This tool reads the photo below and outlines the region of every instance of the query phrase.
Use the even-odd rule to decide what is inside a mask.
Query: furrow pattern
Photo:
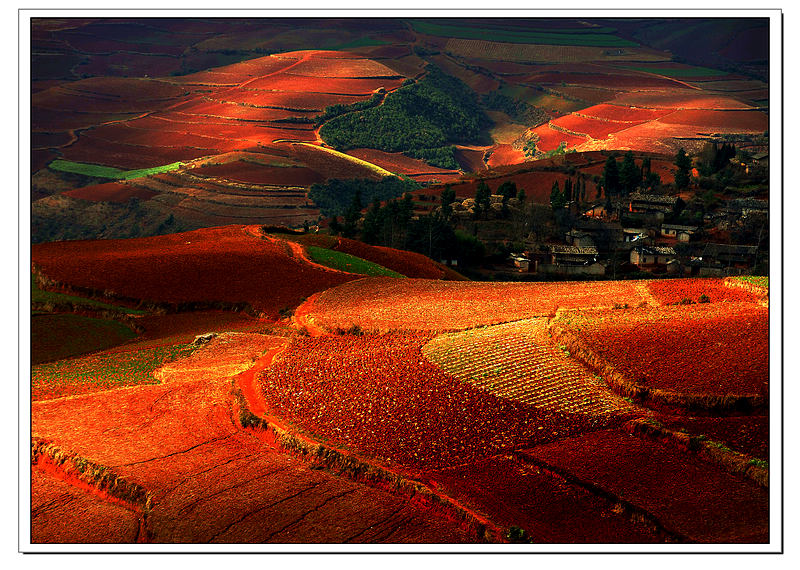
[[[428,359],[458,379],[499,396],[555,411],[597,416],[629,412],[634,407],[613,393],[578,362],[571,358],[566,349],[558,347],[549,337],[544,317],[439,335],[424,346],[423,353]]]

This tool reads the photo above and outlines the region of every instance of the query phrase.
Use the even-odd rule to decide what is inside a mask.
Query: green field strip
[[[769,276],[739,276],[735,278],[735,279],[755,285],[759,287],[769,288]]]
[[[465,26],[444,25],[427,21],[409,20],[409,23],[416,32],[434,36],[464,39],[473,39],[509,43],[596,47],[638,47],[637,43],[610,34],[593,32],[577,32],[570,30],[564,33],[552,31],[515,31],[494,29],[490,30]]]
[[[196,347],[190,344],[164,347],[164,346],[135,351],[104,354],[82,358],[64,360],[33,366],[31,372],[32,391],[34,395],[43,393],[47,397],[56,397],[69,394],[77,390],[102,390],[141,384],[158,384],[159,382],[153,375],[154,371],[166,362],[190,355]]]
[[[405,278],[405,276],[375,263],[338,251],[308,245],[307,250],[309,255],[314,262],[342,271],[369,276],[383,276],[399,278]]]
[[[116,168],[86,163],[81,163],[58,159],[48,165],[50,169],[58,171],[71,173],[98,178],[104,178],[112,180],[126,180],[148,176],[154,174],[176,170],[186,163],[181,162],[177,162],[161,166],[142,169],[124,171]]]

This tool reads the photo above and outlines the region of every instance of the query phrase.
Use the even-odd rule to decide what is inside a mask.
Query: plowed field
[[[596,283],[575,282],[553,283],[507,283],[449,282],[414,279],[398,281],[390,279],[367,278],[325,291],[308,308],[308,316],[317,325],[331,329],[342,328],[346,329],[355,324],[366,330],[413,330],[436,331],[457,330],[552,314],[559,308],[570,309],[596,307],[611,307],[615,303],[627,303],[634,306],[646,300],[638,290],[636,281]]]
[[[690,394],[724,396],[755,395],[764,396],[768,393],[769,357],[768,310],[751,303],[713,303],[655,308],[629,309],[608,313],[584,312],[563,314],[555,321],[578,337],[579,344],[608,363],[630,380],[647,388]]]
[[[32,254],[33,262],[50,278],[68,285],[102,291],[112,291],[120,296],[162,303],[248,303],[258,310],[275,316],[283,308],[296,306],[304,298],[315,292],[357,278],[353,275],[321,270],[293,257],[290,249],[279,242],[267,241],[249,234],[243,226],[229,226],[176,234],[138,239],[58,242],[34,245]]]

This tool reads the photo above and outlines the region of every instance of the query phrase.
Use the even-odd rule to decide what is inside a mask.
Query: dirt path
[[[247,542],[475,542],[475,535],[401,496],[340,477],[270,446],[252,430],[244,430],[237,424],[231,391],[233,376],[249,383],[258,403],[255,377],[285,345],[286,339],[264,335],[224,333],[214,339],[186,359],[165,366],[158,373],[164,384],[128,388],[32,404],[32,436],[36,442],[49,442],[33,467],[32,539],[38,542],[147,542],[170,543]],[[82,482],[89,472],[98,473],[109,483],[102,492]],[[115,494],[121,487],[138,490],[131,499],[117,500]]]

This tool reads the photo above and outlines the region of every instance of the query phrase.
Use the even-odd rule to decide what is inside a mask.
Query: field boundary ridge
[[[700,458],[723,468],[730,474],[742,476],[754,482],[765,489],[769,489],[769,468],[762,465],[761,461],[749,455],[732,450],[720,442],[709,439],[702,435],[696,436],[666,428],[656,420],[639,418],[628,421],[624,424],[624,428],[631,434],[641,437],[645,437],[697,455]]]
[[[593,495],[611,503],[613,512],[625,515],[634,523],[644,526],[652,533],[662,537],[668,542],[675,542],[680,543],[693,542],[687,536],[667,528],[652,514],[646,510],[622,498],[615,494],[577,476],[566,470],[550,464],[521,451],[512,451],[511,456],[514,460],[526,465],[533,465],[551,476],[581,488]]]
[[[645,387],[629,378],[607,361],[586,347],[575,334],[551,320],[547,325],[554,341],[564,345],[574,356],[603,377],[606,383],[620,395],[644,402],[649,401],[670,406],[679,406],[690,409],[713,410],[722,412],[740,410],[766,409],[769,404],[768,396],[757,394],[722,395],[698,393],[684,393],[676,391]]]

